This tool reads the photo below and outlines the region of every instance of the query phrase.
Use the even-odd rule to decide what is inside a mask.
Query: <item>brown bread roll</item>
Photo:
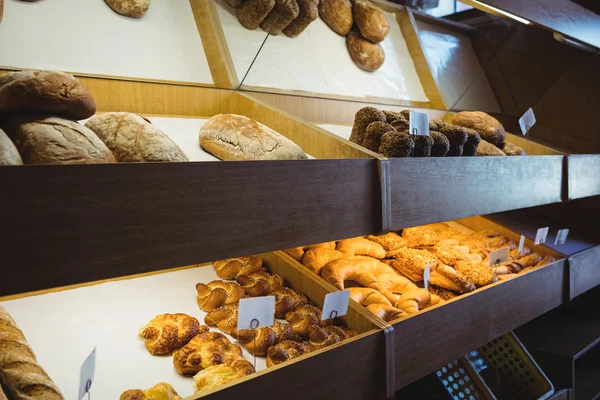
[[[462,128],[467,134],[467,140],[463,147],[463,156],[473,156],[477,155],[478,147],[481,141],[482,140],[480,136],[475,130],[467,128]]]
[[[236,10],[236,15],[241,25],[250,30],[254,30],[258,28],[261,23],[267,16],[275,6],[275,0],[247,0]]]
[[[226,4],[233,8],[239,8],[242,4],[245,1],[243,0],[225,0]]]
[[[502,146],[502,151],[508,156],[522,156],[526,155],[526,152],[521,148],[511,143],[505,142],[503,148]]]
[[[289,37],[292,38],[296,37],[305,30],[308,26],[312,22],[318,18],[318,0],[296,0],[299,7],[299,14],[283,31],[284,34]]]
[[[383,49],[379,44],[375,44],[367,40],[357,31],[352,31],[347,37],[347,46],[351,57],[355,64],[361,69],[370,72],[375,71],[381,67],[385,60],[385,55]]]
[[[57,71],[26,70],[28,71],[11,72],[0,76],[0,112],[13,113],[35,113],[53,115],[74,120],[88,118],[95,114],[96,106],[95,101],[87,88],[72,75]]]
[[[353,18],[357,25],[362,35],[368,40],[374,43],[378,43],[384,40],[390,30],[387,15],[380,9],[368,1],[364,0],[355,0],[352,10],[353,12]]]
[[[349,140],[360,145],[363,143],[367,127],[373,122],[378,121],[385,122],[386,120],[384,113],[377,109],[372,107],[364,107],[358,111],[355,115],[353,126]]]
[[[476,156],[506,156],[506,154],[501,150],[497,147],[490,143],[484,140],[482,140],[479,144]]]
[[[353,24],[352,7],[350,0],[320,0],[319,7],[319,14],[323,20],[333,31],[342,36],[347,36],[351,29]]]
[[[434,143],[434,139],[429,136],[419,135],[413,137],[414,142],[415,142],[414,146],[414,150],[412,155],[415,157],[429,157],[431,154],[431,149]],[[408,134],[408,132],[405,133]]]
[[[458,126],[449,124],[445,124],[440,127],[439,132],[446,136],[449,142],[450,147],[447,156],[461,156],[463,152],[463,147],[467,140],[468,136],[466,132]]]
[[[106,3],[117,13],[121,15],[133,18],[141,18],[145,14],[148,9],[150,5],[150,0],[105,0]]]
[[[49,117],[24,116],[12,120],[5,126],[5,130],[12,139],[23,160],[24,164],[79,164],[112,163],[116,162],[114,155],[100,139],[90,130],[76,122],[59,118]]]
[[[412,137],[406,133],[398,132],[389,132],[383,135],[381,140],[381,144],[378,152],[386,157],[410,157],[414,150],[414,141]]]
[[[261,29],[273,35],[279,35],[292,21],[298,17],[299,13],[299,7],[296,0],[276,0],[274,8],[269,13],[260,24]]]
[[[482,139],[500,148],[502,147],[505,140],[506,133],[501,123],[491,116],[486,113],[478,111],[464,111],[458,113],[453,117],[452,124],[461,126],[472,129],[478,132]]]
[[[375,121],[368,125],[362,145],[364,147],[372,151],[377,152],[381,143],[381,137],[386,133],[390,131],[395,131],[393,126],[384,122],[379,121]]]
[[[119,162],[168,162],[189,161],[187,157],[183,152],[169,137],[143,118],[135,114],[123,112],[112,112],[95,116],[86,122],[85,126],[95,132],[98,136],[112,151]]]
[[[0,165],[22,165],[23,163],[22,159],[17,149],[14,144],[6,134],[0,128]]]
[[[200,129],[200,144],[203,149],[221,159],[227,161],[270,160],[301,160],[308,158],[299,146],[287,138],[264,125],[244,116],[232,114],[220,114],[209,119]]]
[[[410,126],[408,120],[406,119],[400,114],[399,118],[398,118],[394,120],[390,123],[398,132],[401,132],[408,131]]]
[[[390,111],[386,110],[382,110],[386,118],[386,122],[389,123],[390,123],[395,120],[404,117],[398,112]]]
[[[433,143],[430,156],[435,157],[444,157],[448,152],[450,144],[447,138],[442,134],[436,131],[430,131],[430,135],[434,142]]]

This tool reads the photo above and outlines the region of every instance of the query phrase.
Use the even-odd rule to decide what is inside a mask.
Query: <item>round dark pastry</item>
[[[378,121],[385,122],[386,118],[383,112],[375,108],[371,107],[366,107],[361,109],[355,114],[355,118],[351,134],[349,140],[360,145],[362,145],[366,131],[368,125],[373,122]]]
[[[414,148],[414,139],[408,134],[395,131],[390,131],[383,135],[381,140],[381,144],[378,152],[386,157],[409,157],[412,155]]]
[[[460,127],[454,125],[448,124],[443,125],[445,126],[441,126],[439,132],[446,136],[449,141],[450,146],[448,151],[447,156],[461,156],[463,152],[463,147],[467,140],[468,134]]]
[[[419,135],[414,137],[414,148],[413,157],[430,157],[431,151],[434,141],[430,136]]]
[[[394,127],[395,131],[401,132],[408,131],[409,129],[409,121],[406,119],[400,114],[400,117],[396,119],[389,123]]]
[[[387,122],[390,123],[395,120],[401,118],[405,118],[398,112],[383,110],[382,112],[384,113]]]
[[[430,131],[430,136],[433,140],[433,145],[431,148],[431,152],[430,156],[435,157],[444,157],[448,153],[450,145],[449,141],[446,136],[436,131]]]
[[[429,127],[430,131],[438,131],[442,128],[441,127],[446,125],[447,123],[442,120],[436,119],[429,121]]]
[[[411,120],[410,119],[410,110],[403,110],[399,113],[402,114],[407,121]]]
[[[372,151],[377,152],[381,143],[381,137],[386,133],[391,131],[395,131],[394,127],[386,122],[376,121],[369,124],[366,130],[362,146]]]
[[[463,147],[463,156],[473,156],[477,155],[478,146],[482,140],[480,136],[475,130],[467,128],[462,128],[467,134],[467,140]]]

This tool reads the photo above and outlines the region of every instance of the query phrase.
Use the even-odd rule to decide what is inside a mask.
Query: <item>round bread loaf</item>
[[[105,0],[106,3],[116,12],[121,15],[133,18],[139,18],[143,16],[149,8],[150,4],[150,0]]]
[[[385,55],[383,49],[379,44],[375,44],[367,40],[357,31],[352,31],[347,37],[347,46],[351,57],[355,64],[361,69],[370,72],[376,71],[378,69],[382,66],[385,60]]]
[[[232,114],[219,114],[209,119],[200,129],[199,138],[200,144],[204,150],[225,161],[270,160],[300,160],[308,158],[299,146],[287,138],[258,122],[244,116]]]
[[[320,17],[333,31],[342,36],[347,36],[351,29],[353,24],[352,7],[350,0],[320,0],[318,8]]]
[[[54,117],[41,117],[30,116],[11,120],[5,127],[6,132],[13,140],[25,164],[79,164],[112,163],[116,162],[112,153],[100,139],[90,130],[76,122]]]
[[[482,139],[500,148],[502,147],[505,140],[506,133],[501,123],[491,116],[484,112],[476,111],[464,111],[458,113],[453,117],[452,124],[457,125],[475,130],[480,135]]]
[[[0,76],[0,112],[48,114],[74,120],[89,118],[95,113],[96,107],[95,101],[87,88],[72,75],[57,71],[26,70],[26,71],[13,72]]]
[[[0,165],[22,165],[23,163],[22,159],[17,149],[14,144],[6,134],[0,128]]]
[[[86,122],[85,126],[95,132],[98,136],[112,151],[119,162],[175,162],[190,161],[185,154],[168,136],[142,117],[135,114],[124,112],[113,112],[95,116]]]

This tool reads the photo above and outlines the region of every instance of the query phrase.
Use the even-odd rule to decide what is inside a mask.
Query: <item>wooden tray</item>
[[[569,155],[567,158],[568,182],[568,197],[564,200],[571,200],[586,197],[600,195],[600,178],[599,174],[600,168],[600,155]]]

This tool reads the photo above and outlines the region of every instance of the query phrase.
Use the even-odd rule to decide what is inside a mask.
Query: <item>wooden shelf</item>
[[[570,155],[567,157],[568,183],[568,195],[567,199],[570,200],[586,197],[600,195],[600,177],[598,173],[600,169],[600,155]]]

